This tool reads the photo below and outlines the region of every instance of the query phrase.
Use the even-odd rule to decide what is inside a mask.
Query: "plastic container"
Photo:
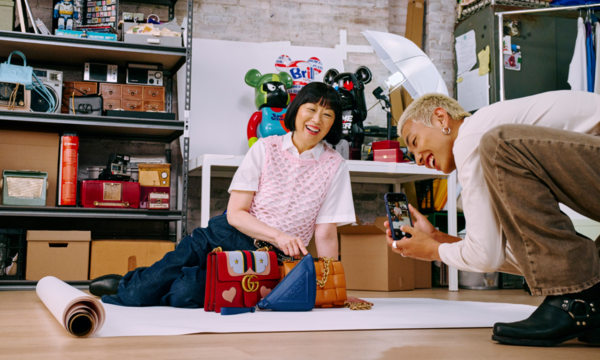
[[[458,275],[459,288],[463,289],[476,290],[496,290],[500,288],[500,272],[486,273],[480,273],[470,272],[459,270]],[[466,235],[466,229],[458,233],[458,236],[464,239]]]

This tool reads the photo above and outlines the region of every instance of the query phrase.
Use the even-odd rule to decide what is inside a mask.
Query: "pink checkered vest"
[[[295,157],[288,151],[282,149],[282,136],[272,136],[262,139],[265,143],[266,152],[265,161],[259,181],[258,189],[249,208],[249,213],[264,223],[284,232],[289,235],[300,237],[307,247],[314,232],[317,217],[338,168],[343,158],[334,150],[325,143],[324,150],[318,160],[312,159],[300,159]]]

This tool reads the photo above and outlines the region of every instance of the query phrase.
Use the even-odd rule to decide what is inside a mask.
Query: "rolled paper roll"
[[[87,337],[93,335],[101,329],[105,320],[105,311],[101,302],[97,299],[79,290],[52,276],[47,276],[39,281],[36,290],[38,296],[50,312],[62,326],[72,335],[78,337]]]

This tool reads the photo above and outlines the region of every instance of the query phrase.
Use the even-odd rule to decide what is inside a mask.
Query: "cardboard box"
[[[383,223],[388,219],[384,217],[378,217],[373,225],[347,225],[338,228],[338,232],[341,236],[341,258],[345,273],[347,290],[365,290],[384,291],[413,290],[415,286],[414,260],[395,253],[388,247]]]
[[[88,280],[89,255],[91,236],[91,231],[27,231],[26,280],[39,280],[46,276],[54,276],[62,280]]]
[[[149,266],[162,259],[165,254],[175,249],[175,243],[168,241],[144,240],[96,240],[92,241],[91,254],[90,279],[109,274],[115,274],[124,275],[135,268]]]
[[[408,4],[405,37],[410,40],[414,42],[419,48],[423,49],[423,34],[425,10],[424,4],[425,0],[409,0]]]
[[[48,182],[46,200],[46,206],[56,206],[58,164],[59,152],[59,137],[58,133],[52,133],[6,130],[0,130],[0,174],[5,170],[24,170],[39,171],[48,173]]]

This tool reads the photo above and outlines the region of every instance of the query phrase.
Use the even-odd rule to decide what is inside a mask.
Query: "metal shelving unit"
[[[118,65],[123,70],[128,62],[139,62],[162,63],[165,81],[166,111],[173,111],[173,78],[179,69],[185,66],[186,76],[185,93],[179,94],[179,101],[185,102],[185,112],[179,114],[179,121],[123,118],[119,117],[72,115],[57,113],[53,114],[26,112],[0,111],[0,129],[34,130],[59,132],[66,131],[75,131],[83,138],[97,138],[106,139],[155,142],[169,144],[183,135],[181,150],[183,160],[181,174],[183,187],[179,191],[184,195],[176,210],[163,211],[159,210],[129,209],[97,209],[66,207],[30,207],[0,206],[0,216],[24,219],[59,218],[66,219],[109,220],[160,221],[166,224],[170,222],[181,222],[181,237],[187,236],[187,198],[189,143],[189,119],[191,87],[191,65],[193,10],[193,0],[187,0],[187,40],[181,48],[132,44],[116,41],[103,41],[40,35],[20,32],[0,31],[0,58],[3,62],[14,49],[26,53],[28,65],[50,67],[82,67],[85,61],[100,61]],[[34,287],[37,282],[21,280],[0,280],[0,289],[21,289]],[[169,6],[169,20],[174,19],[174,7],[177,0],[125,0],[129,2]],[[75,285],[86,286],[90,281],[75,281]]]

